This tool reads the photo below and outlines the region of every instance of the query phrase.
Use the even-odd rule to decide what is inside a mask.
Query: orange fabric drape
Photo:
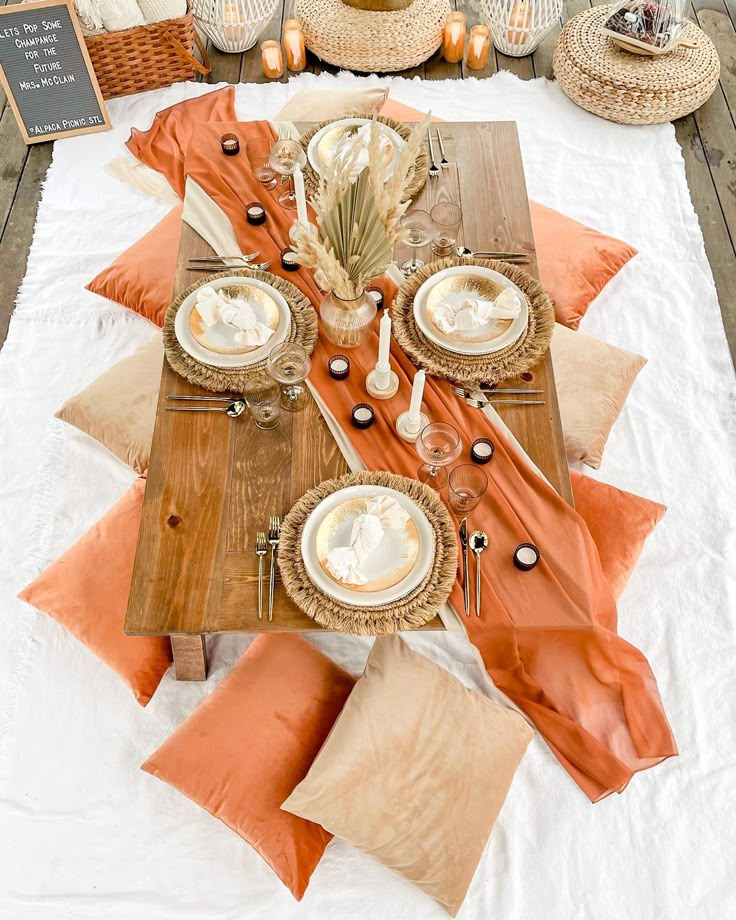
[[[468,462],[469,445],[476,437],[489,436],[497,446],[494,458],[485,468],[489,477],[489,491],[472,518],[473,527],[485,529],[491,544],[483,559],[483,616],[461,616],[471,641],[478,647],[491,678],[535,724],[559,760],[593,802],[624,788],[633,774],[678,753],[652,672],[643,654],[616,634],[616,604],[591,537],[579,514],[525,464],[485,416],[456,398],[446,382],[427,378],[423,406],[430,420],[450,419],[463,436],[464,452],[460,462]],[[262,257],[273,259],[273,270],[292,281],[318,306],[322,297],[309,271],[282,273],[278,259],[295,214],[279,208],[276,190],[268,192],[252,177],[244,157],[223,157],[218,138],[227,130],[239,135],[242,149],[249,138],[271,132],[266,122],[199,124],[186,151],[184,167],[228,215],[244,252],[259,249]],[[351,406],[367,399],[363,380],[376,361],[377,335],[365,346],[350,353],[351,373],[347,381],[338,384],[327,375],[327,360],[336,350],[321,334],[313,356],[312,382],[342,426],[367,467],[414,476],[419,463],[414,447],[395,436],[394,419],[407,407],[415,368],[394,341],[391,351],[392,366],[401,380],[398,395],[389,401],[375,401],[376,423],[367,431],[356,430],[349,422]],[[514,547],[529,540],[541,548],[542,560],[531,573],[520,572],[511,564]],[[255,228],[245,223],[244,207],[251,200],[260,200],[267,209],[267,224]],[[459,579],[450,598],[456,610],[462,610],[462,591]]]

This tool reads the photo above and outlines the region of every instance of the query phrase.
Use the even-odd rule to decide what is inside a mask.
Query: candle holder
[[[410,415],[409,410],[400,414],[396,420],[395,425],[397,434],[404,440],[415,445],[418,436],[425,427],[429,424],[429,420],[425,414],[420,412],[418,421],[413,424],[410,420]]]
[[[450,63],[457,63],[463,61],[466,32],[466,17],[464,13],[460,12],[452,12],[447,15],[443,36],[443,55],[446,61]]]
[[[348,356],[337,354],[330,357],[328,361],[328,370],[330,377],[336,380],[345,380],[349,376],[350,370],[350,362]]]
[[[266,212],[264,207],[260,202],[252,201],[247,204],[245,210],[247,222],[252,225],[262,225],[266,220]]]
[[[470,28],[470,35],[468,44],[467,63],[467,67],[472,70],[481,70],[486,66],[490,45],[490,29],[484,25],[476,25]]]
[[[495,47],[504,54],[516,57],[530,55],[559,20],[562,9],[562,0],[480,0],[480,8],[483,21],[490,29]]]
[[[301,267],[293,250],[289,247],[284,247],[280,253],[280,257],[281,267],[286,271],[296,271]]]
[[[373,425],[375,418],[375,414],[373,409],[369,404],[363,403],[359,403],[353,407],[351,414],[351,420],[354,427],[365,430]]]
[[[284,74],[283,59],[280,43],[274,40],[266,40],[261,45],[261,56],[264,75],[269,79],[278,79]]]
[[[399,386],[399,380],[397,374],[390,368],[386,371],[375,367],[366,377],[366,391],[374,398],[383,400],[392,398],[398,392]],[[386,387],[380,387],[379,384],[387,383]]]
[[[521,543],[514,552],[513,562],[516,567],[522,571],[531,571],[537,564],[541,556],[539,549],[533,543]]]
[[[384,305],[384,292],[380,286],[374,284],[372,285],[368,285],[365,289],[366,293],[375,300],[376,304],[377,310],[383,309]],[[403,275],[402,277],[402,284],[403,282]]]
[[[492,458],[495,451],[495,447],[492,441],[487,438],[480,438],[473,441],[471,448],[471,458],[475,464],[483,465],[489,462]]]
[[[235,134],[227,133],[221,136],[221,146],[223,154],[227,156],[234,156],[239,154],[240,150],[240,145],[238,137]]]
[[[306,65],[306,60],[305,41],[301,21],[295,18],[291,18],[284,21],[283,32],[283,42],[286,55],[286,59],[287,69],[291,72],[298,73],[304,70]]]

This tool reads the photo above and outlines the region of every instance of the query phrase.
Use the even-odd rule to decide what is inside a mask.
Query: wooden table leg
[[[177,680],[206,680],[207,674],[207,662],[206,641],[204,635],[187,635],[179,634],[170,636],[175,668],[175,675]]]

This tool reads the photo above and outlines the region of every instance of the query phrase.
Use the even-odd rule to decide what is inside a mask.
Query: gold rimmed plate
[[[307,155],[310,165],[319,176],[331,161],[340,147],[363,126],[371,124],[371,120],[364,118],[347,118],[338,120],[327,125],[318,131],[311,139],[307,147]],[[377,121],[378,130],[385,136],[387,163],[396,162],[398,158],[404,142],[400,135],[387,125]]]
[[[378,606],[391,603],[407,595],[419,585],[429,572],[434,554],[434,531],[424,512],[405,494],[386,487],[365,485],[352,486],[329,495],[312,511],[302,530],[301,551],[307,573],[315,585],[337,601],[354,606]],[[367,500],[384,496],[393,497],[409,515],[404,527],[396,530],[388,528],[375,551],[361,567],[361,573],[369,580],[363,585],[349,585],[335,578],[328,570],[326,563],[328,552],[337,546],[349,546],[353,523],[357,516],[365,513]]]
[[[528,323],[528,302],[524,293],[503,274],[492,269],[479,266],[460,266],[440,270],[421,285],[414,298],[413,312],[416,325],[426,338],[448,351],[459,354],[475,355],[490,354],[512,345],[524,332]],[[519,315],[513,320],[493,320],[473,332],[444,332],[437,323],[436,309],[448,296],[466,293],[470,297],[479,297],[486,300],[495,300],[505,289],[512,289],[519,297],[521,308]]]
[[[218,354],[233,355],[245,355],[261,347],[260,345],[245,345],[237,343],[236,338],[238,330],[220,320],[208,327],[205,323],[195,302],[189,316],[189,326],[194,339],[205,348]],[[271,329],[273,335],[278,327],[280,319],[280,311],[276,301],[269,291],[248,283],[240,283],[227,285],[219,288],[219,293],[233,301],[242,300],[246,302],[253,308],[256,320]]]

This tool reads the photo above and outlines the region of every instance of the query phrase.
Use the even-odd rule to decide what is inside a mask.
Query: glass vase
[[[356,348],[366,343],[371,335],[377,310],[376,300],[364,291],[353,299],[342,299],[334,291],[327,294],[320,306],[320,317],[325,335],[331,343],[344,349]]]

